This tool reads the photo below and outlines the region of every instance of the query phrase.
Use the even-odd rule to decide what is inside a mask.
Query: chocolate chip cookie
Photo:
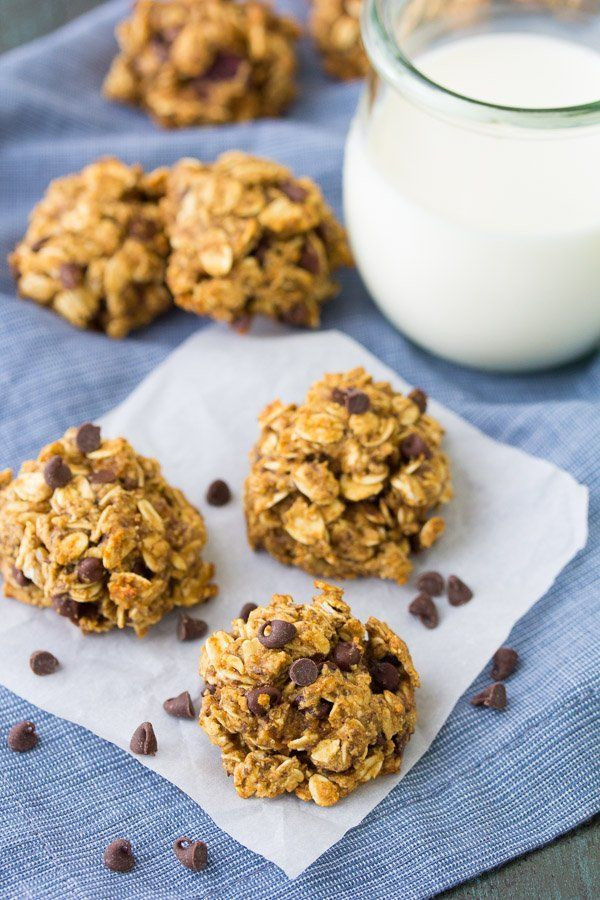
[[[274,595],[269,604],[253,609],[246,619],[235,618],[230,632],[218,631],[208,639],[201,653],[200,672],[206,683],[199,722],[211,741],[221,748],[223,766],[240,797],[272,798],[289,791],[320,806],[331,806],[365,782],[400,769],[404,748],[416,724],[414,691],[419,681],[406,645],[382,622],[372,617],[364,625],[352,615],[340,588],[316,581],[319,593],[309,605],[295,605],[290,595]]]
[[[117,36],[121,51],[114,61],[104,84],[104,92],[109,98],[145,108],[158,124],[168,128],[182,127],[206,123],[217,124],[280,115],[295,97],[296,43],[300,30],[293,20],[278,15],[263,3],[226,0],[138,0],[130,18],[118,25]]]
[[[312,386],[301,406],[274,401],[259,416],[261,433],[251,456],[251,470],[245,484],[245,510],[249,542],[254,549],[264,549],[282,563],[296,565],[314,575],[337,578],[373,576],[405,583],[411,571],[410,553],[430,547],[444,531],[444,519],[430,512],[452,497],[448,459],[441,449],[443,429],[423,408],[422,391],[403,396],[387,383],[376,382],[361,367],[342,374],[329,374]]]
[[[222,154],[213,164],[205,164],[193,159],[184,159],[174,166],[168,180],[167,194],[163,205],[172,248],[167,274],[168,283],[177,305],[187,310],[246,328],[253,315],[265,315],[299,326],[314,327],[319,323],[321,305],[338,291],[331,274],[337,267],[351,264],[351,257],[344,230],[332,214],[316,184],[307,178],[297,178],[285,167],[269,160],[254,157],[240,151]]]
[[[214,566],[203,561],[201,552],[207,538],[201,514],[187,502],[183,494],[166,482],[156,461],[139,455],[124,438],[103,439],[98,427],[90,423],[68,430],[62,438],[44,447],[36,459],[25,461],[14,479],[10,470],[0,471],[0,569],[4,577],[4,594],[35,606],[50,607],[86,632],[104,632],[116,627],[132,627],[140,637],[174,607],[188,607],[207,600],[218,591],[211,581]]]
[[[9,258],[21,295],[53,310],[77,327],[104,331],[109,337],[122,338],[132,330],[149,323],[171,306],[171,297],[164,280],[169,247],[158,202],[164,191],[167,170],[160,168],[146,175],[138,165],[129,166],[114,158],[103,158],[89,165],[80,172],[53,181],[39,204],[33,210],[26,235]]]

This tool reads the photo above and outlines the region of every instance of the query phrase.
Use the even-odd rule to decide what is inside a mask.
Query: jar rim
[[[361,21],[362,39],[371,64],[380,75],[399,90],[425,105],[440,112],[484,123],[501,123],[519,127],[544,129],[570,128],[600,124],[600,100],[574,106],[547,107],[541,108],[509,106],[478,99],[453,90],[432,79],[419,69],[401,49],[385,17],[383,7],[388,0],[364,0]],[[409,0],[399,0],[403,6]]]

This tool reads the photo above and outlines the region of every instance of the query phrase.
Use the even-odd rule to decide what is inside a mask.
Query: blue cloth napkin
[[[418,384],[491,435],[555,462],[591,488],[590,541],[545,597],[517,625],[509,641],[521,655],[521,667],[508,683],[509,707],[504,714],[473,708],[463,697],[426,756],[364,822],[291,883],[278,868],[237,844],[176,788],[87,731],[45,713],[0,687],[0,894],[5,897],[86,898],[190,898],[194,897],[285,898],[379,896],[425,898],[550,840],[593,814],[600,805],[597,751],[599,666],[597,650],[600,552],[600,360],[597,355],[544,375],[517,377],[478,374],[435,359],[400,336],[376,311],[356,273],[343,273],[343,294],[326,308],[323,325],[347,331],[413,384]],[[238,148],[272,157],[319,181],[332,205],[340,212],[343,142],[361,87],[335,83],[322,76],[310,44],[301,43],[301,96],[286,118],[241,125],[160,132],[141,113],[104,102],[99,85],[115,51],[113,28],[129,4],[114,0],[52,35],[0,58],[0,251],[2,259],[24,232],[27,215],[50,179],[75,170],[105,153],[152,167],[191,154],[208,160],[226,149]],[[0,263],[0,462],[14,467],[71,424],[98,416],[122,400],[148,372],[203,321],[177,310],[121,343],[75,330],[52,313],[17,299],[7,267]],[[170,843],[180,835],[207,840],[212,865],[199,876],[179,866]],[[131,839],[139,863],[129,876],[107,872],[101,864],[103,847],[118,835]],[[39,750],[25,756],[8,751],[5,734],[13,722],[33,718],[44,738]],[[483,672],[471,691],[488,682]],[[489,578],[502,579],[503,571],[490,571]]]

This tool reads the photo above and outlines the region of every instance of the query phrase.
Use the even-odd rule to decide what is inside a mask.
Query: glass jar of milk
[[[362,37],[374,68],[347,140],[344,173],[345,216],[357,265],[373,298],[387,317],[411,339],[445,358],[473,366],[499,370],[532,370],[565,362],[597,347],[600,341],[600,2],[596,0],[365,0]]]

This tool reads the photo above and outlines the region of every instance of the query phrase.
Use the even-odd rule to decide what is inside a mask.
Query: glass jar
[[[591,0],[364,0],[362,28],[364,43],[373,68],[347,139],[344,168],[344,199],[346,222],[359,271],[380,310],[407,336],[438,355],[463,364],[495,370],[532,370],[563,363],[598,347],[600,339],[600,1]]]

